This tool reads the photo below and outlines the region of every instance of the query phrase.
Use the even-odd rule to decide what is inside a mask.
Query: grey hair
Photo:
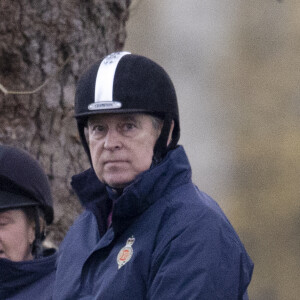
[[[149,115],[151,119],[153,127],[156,130],[160,130],[162,128],[163,120],[160,118],[153,115]]]

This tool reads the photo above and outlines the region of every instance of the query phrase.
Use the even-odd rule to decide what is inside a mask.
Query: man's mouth
[[[107,164],[118,164],[125,163],[128,161],[122,160],[108,160],[107,162],[106,160],[104,164],[106,165]]]

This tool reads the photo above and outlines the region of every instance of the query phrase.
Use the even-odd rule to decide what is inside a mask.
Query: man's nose
[[[106,134],[104,144],[104,148],[108,150],[113,150],[120,149],[122,146],[122,138],[120,134],[117,130],[113,129],[109,129]]]

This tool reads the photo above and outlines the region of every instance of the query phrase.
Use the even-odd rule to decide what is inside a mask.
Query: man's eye
[[[96,125],[92,127],[92,131],[97,132],[103,132],[105,130],[104,126],[98,125]]]
[[[135,128],[135,124],[131,123],[127,123],[123,126],[125,130],[130,130],[134,128]]]

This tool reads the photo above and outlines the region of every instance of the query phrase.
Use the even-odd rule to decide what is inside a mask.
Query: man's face
[[[149,168],[152,162],[153,152],[154,146],[161,130],[161,126],[154,128],[153,121],[150,115],[134,113],[132,114],[108,114],[96,115],[89,118],[88,125],[88,137],[89,145],[93,166],[97,176],[102,182],[114,188],[123,188],[135,179],[137,175]]]

